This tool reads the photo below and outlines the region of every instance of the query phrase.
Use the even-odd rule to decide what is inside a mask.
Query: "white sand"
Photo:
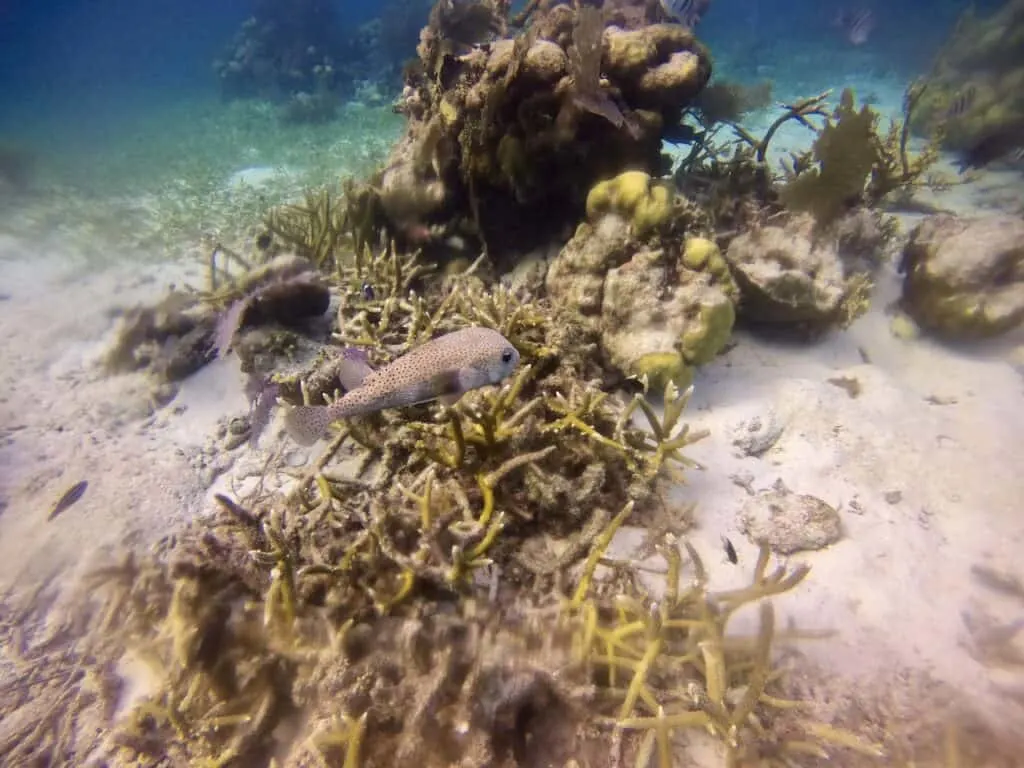
[[[709,469],[690,474],[690,486],[680,496],[699,501],[693,543],[708,561],[715,587],[727,588],[747,580],[757,551],[737,530],[737,513],[748,495],[730,477],[745,474],[759,491],[781,478],[794,492],[814,495],[840,508],[845,537],[831,548],[791,558],[813,566],[805,585],[777,601],[782,621],[793,619],[799,627],[836,629],[836,639],[801,646],[808,655],[848,680],[848,689],[872,696],[867,684],[908,670],[925,672],[956,687],[975,706],[1024,722],[1024,712],[1012,713],[1000,687],[1024,687],[1024,680],[998,674],[971,658],[962,612],[1006,622],[1021,617],[1024,607],[983,589],[968,574],[972,564],[988,565],[1024,577],[1019,554],[1024,544],[1024,380],[1006,361],[1006,342],[987,351],[957,351],[926,340],[899,340],[890,334],[885,308],[897,293],[897,277],[890,273],[881,279],[871,312],[849,330],[812,345],[783,345],[739,334],[737,347],[699,373],[689,419],[712,434],[691,451]],[[173,404],[151,416],[141,376],[103,377],[94,367],[98,346],[112,327],[111,308],[156,299],[172,280],[202,281],[200,268],[111,266],[98,273],[57,254],[39,255],[22,242],[0,240],[0,307],[2,393],[0,399],[0,497],[7,506],[0,515],[0,589],[27,585],[127,537],[144,547],[210,507],[209,493],[192,459],[224,416],[243,413],[245,405],[235,358],[218,362],[189,381]],[[759,458],[736,456],[732,432],[754,417],[766,418],[773,413],[786,425],[776,445]],[[85,497],[55,520],[45,522],[51,503],[80,478],[90,481]],[[264,461],[265,453],[248,454],[220,479],[220,488]],[[856,399],[826,380],[836,376],[856,377],[863,389]],[[727,535],[739,551],[740,566],[728,564],[721,549],[720,536]],[[946,196],[966,209],[976,187]],[[274,449],[273,435],[265,436],[263,450]],[[893,504],[883,498],[893,490],[901,495]]]

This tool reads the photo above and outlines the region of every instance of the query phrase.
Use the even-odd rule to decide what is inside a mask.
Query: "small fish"
[[[948,119],[954,119],[958,118],[968,111],[973,106],[977,93],[977,88],[972,84],[968,84],[952,101],[946,111],[945,116]]]
[[[356,350],[346,350],[338,375],[347,392],[331,405],[298,406],[289,408],[284,420],[287,432],[297,444],[310,445],[325,435],[330,424],[341,419],[438,400],[450,405],[468,391],[501,382],[515,370],[520,358],[517,349],[497,331],[482,327],[469,327],[439,337],[411,350],[377,371],[371,368],[364,354]]]
[[[250,403],[249,419],[250,425],[250,436],[249,443],[251,448],[257,448],[260,436],[268,425],[280,391],[280,386],[269,379],[250,374],[246,387],[246,393]]]
[[[1024,150],[1024,120],[1018,120],[993,129],[986,133],[962,154],[959,165],[961,174],[970,168],[981,168],[997,160],[1017,155]]]
[[[226,355],[233,345],[236,336],[241,327],[246,312],[249,307],[251,299],[247,298],[235,301],[221,314],[216,323],[211,351],[216,360]]]
[[[670,125],[664,128],[662,132],[662,139],[667,142],[674,144],[691,144],[698,140],[702,136],[693,126],[686,124],[679,123],[674,125]]]
[[[70,487],[60,498],[53,507],[46,520],[52,520],[65,511],[83,497],[88,485],[88,481],[82,480]]]
[[[369,301],[373,301],[375,297],[375,292],[372,285],[368,282],[364,282],[361,287],[361,293],[364,300]]]
[[[875,26],[875,18],[873,12],[867,8],[857,8],[840,11],[835,18],[833,24],[842,29],[848,41],[853,45],[861,45],[867,42]]]
[[[725,552],[728,559],[732,564],[738,564],[738,555],[731,541],[726,537],[722,535],[722,541]]]
[[[665,13],[682,25],[692,29],[697,25],[710,6],[712,0],[660,0],[661,6]]]

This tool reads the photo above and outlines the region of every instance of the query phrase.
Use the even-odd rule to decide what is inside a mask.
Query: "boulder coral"
[[[680,264],[665,265],[665,253],[643,249],[622,266],[609,270],[605,280],[602,307],[602,346],[611,364],[628,375],[646,377],[656,392],[662,390],[669,379],[681,387],[689,386],[695,367],[709,363],[724,347],[730,337],[735,319],[734,304],[708,274],[679,269]],[[671,281],[664,280],[666,265],[678,272],[678,279]]]
[[[721,253],[713,242],[700,237],[636,239],[629,221],[612,210],[592,223],[583,223],[549,267],[545,286],[552,301],[584,325],[599,341],[605,360],[625,376],[645,376],[656,391],[670,380],[682,387],[688,384],[695,368],[710,361],[723,349],[730,336],[735,319],[734,300],[738,293]]]
[[[903,253],[902,267],[905,275],[902,297],[903,307],[922,327],[946,338],[963,339],[992,337],[1024,324],[1024,221],[1016,217],[997,216],[969,219],[938,215],[927,218],[912,231]]]
[[[567,238],[584,212],[587,196],[596,182],[610,180],[629,170],[658,178],[668,171],[669,161],[661,152],[664,132],[678,124],[685,110],[707,82],[711,72],[709,52],[686,27],[661,23],[657,8],[626,14],[602,13],[601,9],[557,3],[536,5],[521,30],[510,30],[506,3],[476,2],[472,19],[455,24],[452,17],[465,12],[463,3],[439,3],[421,34],[417,60],[407,68],[406,86],[396,109],[408,116],[407,130],[377,182],[391,228],[425,245],[457,234],[483,242],[491,254],[522,252],[555,237]]]
[[[726,257],[741,294],[742,318],[753,324],[783,324],[802,327],[812,333],[838,325],[846,325],[867,309],[870,270],[863,262],[863,252],[877,252],[885,238],[882,231],[858,230],[845,239],[836,234],[826,234],[816,231],[815,219],[807,214],[794,217],[783,224],[760,227],[741,234],[730,242]]]

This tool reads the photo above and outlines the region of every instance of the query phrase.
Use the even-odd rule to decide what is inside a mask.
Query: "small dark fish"
[[[968,84],[952,101],[946,111],[945,115],[947,119],[954,119],[958,118],[968,111],[973,105],[977,94],[977,90],[974,84]]]
[[[370,301],[374,300],[375,296],[375,292],[372,286],[368,282],[364,282],[361,287],[361,292],[363,297],[366,301]]]
[[[873,12],[866,8],[842,10],[835,18],[834,25],[842,29],[848,41],[854,45],[862,45],[867,41],[875,26],[875,18]]]
[[[728,559],[732,564],[738,564],[738,555],[731,541],[727,537],[723,536],[722,541],[725,552]]]
[[[698,139],[698,130],[692,126],[687,124],[680,123],[665,127],[662,132],[662,139],[673,144],[691,144]]]
[[[1024,119],[993,129],[985,134],[962,154],[959,169],[961,173],[970,168],[981,168],[993,162],[1021,151],[1024,147]]]
[[[267,379],[251,374],[246,386],[246,393],[250,402],[249,420],[250,424],[250,434],[249,443],[251,448],[257,448],[259,439],[269,422],[274,409],[277,403],[277,398],[280,393],[279,385]]]
[[[692,29],[697,25],[710,6],[712,0],[661,0],[661,5],[665,13],[684,26]]]
[[[84,494],[88,485],[88,481],[82,480],[69,488],[61,497],[54,506],[48,516],[47,521],[52,520],[65,511],[78,501]]]

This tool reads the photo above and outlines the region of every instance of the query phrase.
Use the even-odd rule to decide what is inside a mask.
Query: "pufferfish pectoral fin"
[[[325,435],[331,421],[330,408],[326,406],[291,406],[286,412],[284,418],[284,426],[290,438],[299,445],[309,446]]]
[[[358,348],[350,347],[342,350],[337,366],[337,375],[342,386],[346,391],[350,391],[361,386],[374,369],[370,366],[366,352]]]

